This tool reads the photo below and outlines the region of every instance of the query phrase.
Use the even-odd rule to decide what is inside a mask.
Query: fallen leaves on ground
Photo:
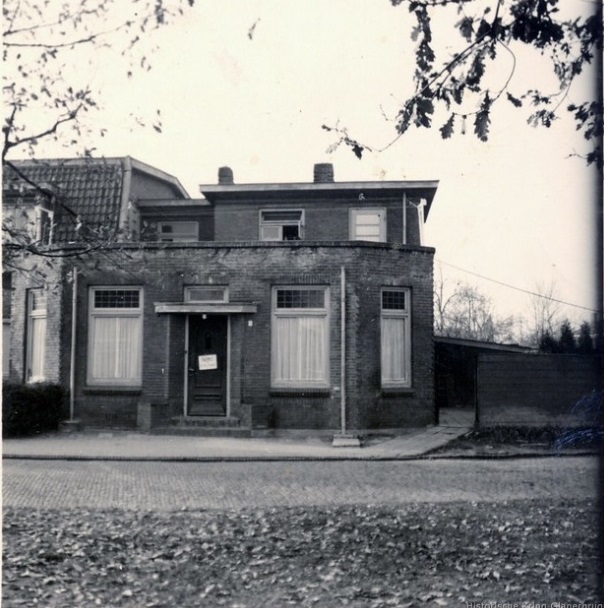
[[[368,608],[418,606],[458,606],[470,602],[524,601],[559,602],[573,598],[582,602],[596,601],[597,507],[592,503],[534,501],[483,503],[416,504],[392,507],[370,505],[326,508],[274,508],[237,511],[186,511],[162,513],[73,509],[68,511],[4,509],[3,606],[150,608],[166,607],[223,606],[234,608],[330,607],[343,606]]]

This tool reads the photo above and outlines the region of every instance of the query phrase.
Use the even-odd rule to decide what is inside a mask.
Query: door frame
[[[186,314],[185,325],[185,338],[184,361],[183,374],[184,378],[183,409],[183,416],[187,418],[188,403],[189,363],[190,322],[190,316],[199,316],[207,318],[208,315],[215,316],[223,316],[221,315],[211,315],[211,313],[190,313]],[[230,375],[231,365],[231,315],[227,314],[226,351],[226,367],[225,374],[226,378],[225,405],[225,417],[231,417],[231,379]],[[193,418],[200,418],[197,415]]]

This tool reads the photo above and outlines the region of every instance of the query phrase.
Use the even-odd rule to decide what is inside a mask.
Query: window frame
[[[2,361],[3,379],[7,379],[10,375],[10,354],[11,332],[11,320],[3,317],[3,332]]]
[[[36,241],[39,242],[43,245],[51,245],[53,241],[54,225],[54,211],[38,204],[35,210],[35,219]],[[48,227],[48,232],[45,231],[45,227]],[[44,216],[48,219],[45,223]]]
[[[284,390],[311,389],[328,389],[330,385],[330,287],[325,285],[276,285],[272,287],[271,300],[271,339],[270,370],[271,388]],[[277,366],[277,341],[278,337],[277,322],[278,318],[322,318],[324,323],[323,334],[323,360],[322,379],[315,381],[297,379],[285,380],[276,378]],[[304,308],[284,307],[278,308],[278,293],[283,290],[320,291],[324,294],[323,308],[313,307]]]
[[[259,240],[265,242],[285,242],[295,240],[304,240],[304,235],[305,213],[304,209],[294,208],[281,209],[277,208],[265,208],[259,210]],[[264,214],[269,214],[271,213],[299,213],[300,217],[297,221],[271,220],[264,219]],[[298,239],[283,239],[283,230],[284,226],[294,225],[296,224],[298,228]],[[280,234],[279,238],[266,238],[263,234],[263,228],[272,226],[280,228]]]
[[[389,286],[380,288],[380,371],[381,385],[383,389],[412,388],[412,292],[411,288],[405,287],[396,287]],[[387,336],[391,336],[391,332],[386,332],[384,327],[386,319],[400,319],[404,324],[404,339],[402,360],[404,368],[404,374],[399,378],[385,378],[385,359],[386,355],[385,340]],[[404,309],[384,309],[384,294],[388,292],[405,293],[405,304]]]
[[[195,220],[166,220],[164,221],[158,221],[157,226],[157,230],[158,240],[161,242],[199,242],[199,222]],[[165,226],[174,226],[177,225],[189,225],[195,227],[195,235],[191,234],[183,237],[182,233],[176,233],[178,238],[163,238],[162,228]]]
[[[383,243],[387,242],[387,225],[386,221],[387,211],[386,207],[358,207],[350,209],[349,220],[349,239],[355,241],[378,242]],[[373,213],[378,214],[379,222],[379,236],[378,240],[364,238],[360,238],[357,234],[357,218],[359,215]]]
[[[46,379],[46,352],[47,330],[47,298],[48,294],[44,288],[31,288],[27,290],[27,322],[26,361],[25,376],[26,383],[31,383],[44,382]],[[41,321],[44,320],[44,331],[40,343],[34,343],[34,333],[33,329],[34,321]],[[42,369],[41,373],[34,375],[32,371],[32,365],[34,360],[39,358],[42,360]],[[44,306],[39,308],[33,308],[34,300],[37,295],[44,295]]]
[[[229,289],[228,285],[202,284],[197,285],[189,285],[184,287],[184,302],[201,303],[229,303]],[[223,297],[219,299],[212,298],[196,299],[191,298],[191,291],[197,289],[202,289],[207,288],[215,290],[221,289],[223,292]]]
[[[87,380],[87,386],[109,386],[138,387],[142,386],[143,354],[143,338],[144,288],[139,286],[121,285],[114,286],[110,285],[102,286],[89,286],[88,319]],[[123,379],[115,378],[94,378],[93,373],[94,367],[95,325],[94,320],[98,318],[138,318],[138,363],[135,377]],[[95,308],[95,293],[104,291],[138,291],[139,297],[138,307],[110,308]]]

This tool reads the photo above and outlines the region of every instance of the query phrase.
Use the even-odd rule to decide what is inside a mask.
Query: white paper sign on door
[[[200,371],[217,369],[217,354],[210,354],[208,355],[202,355],[198,356],[198,368]]]

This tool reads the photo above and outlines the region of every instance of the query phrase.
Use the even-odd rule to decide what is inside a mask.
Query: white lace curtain
[[[299,316],[299,317],[279,316],[275,318],[274,329],[275,334],[273,356],[273,380],[277,383],[327,383],[326,372],[326,317]]]
[[[100,316],[92,318],[91,368],[91,381],[107,381],[129,383],[140,381],[141,359],[141,317],[113,316]]]
[[[381,336],[381,359],[382,383],[386,384],[391,383],[403,383],[408,381],[409,368],[408,361],[407,318],[395,317],[382,317]]]

